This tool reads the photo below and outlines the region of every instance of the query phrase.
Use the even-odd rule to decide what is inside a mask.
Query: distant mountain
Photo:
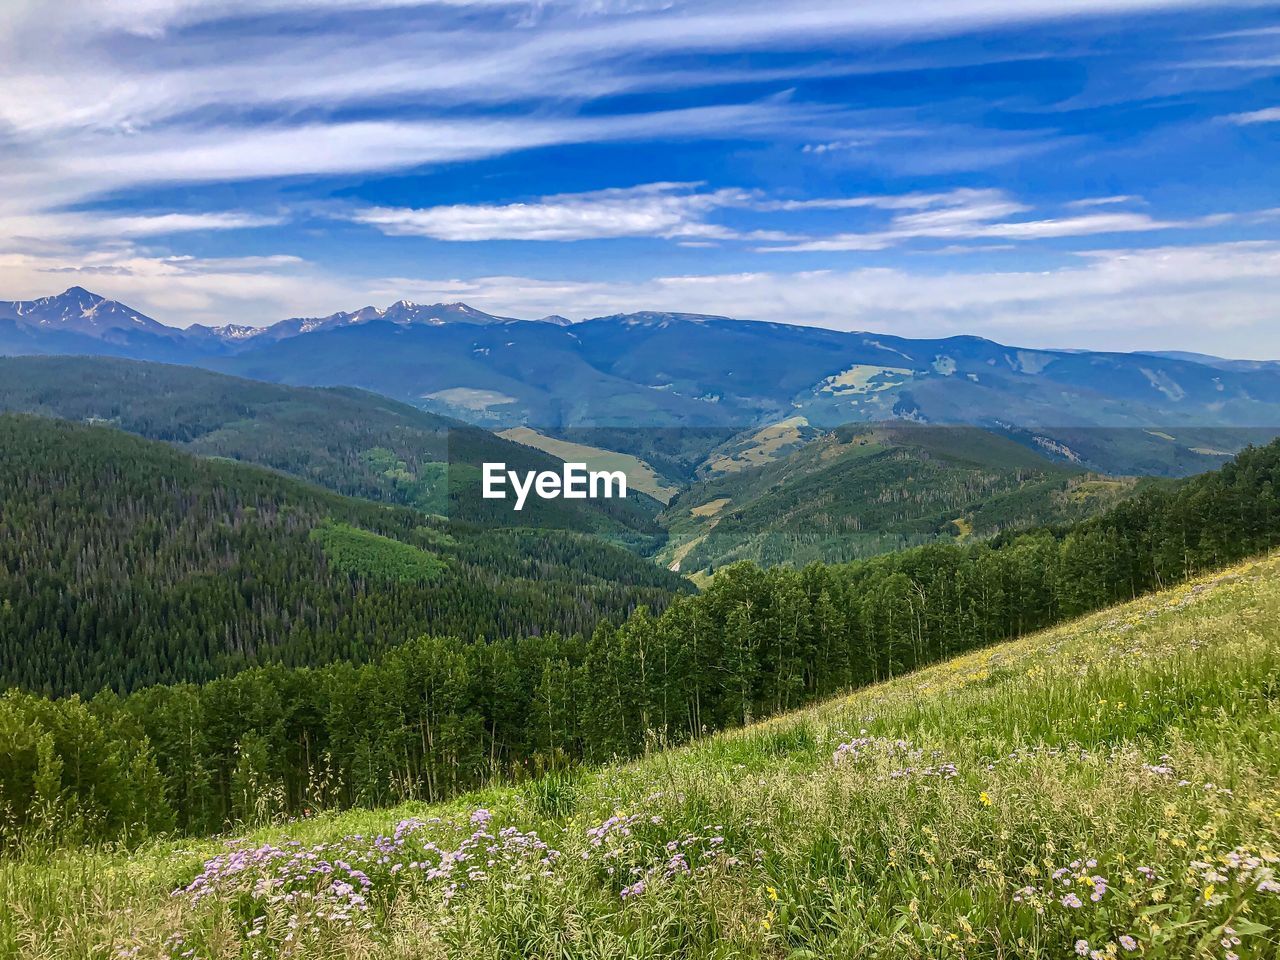
[[[261,329],[257,335],[264,341],[277,341],[300,335],[349,327],[380,321],[400,326],[439,326],[450,324],[484,325],[517,322],[512,318],[499,317],[485,313],[462,303],[421,305],[408,300],[400,300],[385,309],[367,306],[355,311],[335,313],[321,318],[291,318]],[[248,338],[240,336],[232,338],[240,342]]]
[[[312,386],[355,386],[488,427],[529,426],[562,437],[584,430],[607,431],[584,441],[637,456],[675,476],[685,476],[726,437],[800,417],[820,432],[845,423],[899,420],[937,424],[970,424],[1007,433],[1054,457],[1102,471],[1183,473],[1216,466],[1243,443],[1280,433],[1280,365],[1194,356],[1023,349],[975,337],[917,339],[691,314],[648,312],[608,316],[566,325],[561,317],[523,320],[494,316],[461,304],[418,305],[408,302],[277,323],[258,332],[240,325],[178,331],[142,317],[123,326],[81,325],[76,310],[122,319],[140,314],[87,302],[93,296],[75,288],[47,301],[66,325],[31,323],[32,308],[24,303],[20,326],[14,305],[0,315],[0,354],[96,353],[192,364],[261,380]],[[685,434],[677,443],[654,433],[674,430]],[[1222,432],[1224,428],[1252,428],[1248,433]]]
[[[117,301],[109,300],[75,285],[59,295],[28,301],[0,302],[0,321],[9,320],[17,327],[46,331],[78,334],[110,340],[121,331],[134,332],[140,331],[167,337],[180,337],[180,332],[138,312]]]
[[[981,539],[1028,527],[1074,521],[1099,513],[1152,481],[1105,477],[1050,459],[1005,436],[973,427],[941,427],[894,422],[846,425],[771,459],[759,454],[748,463],[726,456],[709,462],[720,470],[675,498],[660,518],[672,534],[661,558],[685,576],[716,569],[738,560],[799,566],[812,561],[843,562],[933,542]]]
[[[1185,360],[1225,370],[1255,371],[1260,370],[1275,370],[1280,369],[1280,361],[1274,360],[1244,360],[1228,359],[1212,355],[1183,351],[1156,351],[1145,354],[1159,358]]]

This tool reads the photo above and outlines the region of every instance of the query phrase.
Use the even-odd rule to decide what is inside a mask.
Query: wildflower
[[[1133,952],[1138,949],[1138,944],[1135,938],[1127,934],[1119,937],[1119,943],[1126,951]]]
[[[1079,909],[1083,904],[1079,897],[1073,893],[1069,893],[1061,899],[1062,905],[1072,909]]]
[[[1088,955],[1089,951],[1089,944],[1087,940],[1083,939],[1079,939],[1075,942],[1074,949],[1076,954],[1083,957]]]
[[[777,890],[772,886],[767,886],[766,891],[768,896],[772,901],[776,902],[779,898]]]
[[[980,793],[979,799],[981,803],[985,806],[989,807],[992,805],[992,801],[989,795],[986,791]]]

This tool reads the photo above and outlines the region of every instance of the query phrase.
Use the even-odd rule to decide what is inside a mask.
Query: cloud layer
[[[1265,0],[922,0],[901,4],[827,0],[165,0],[6,0],[0,13],[0,298],[47,295],[74,279],[171,322],[262,322],[401,298],[472,299],[499,314],[591,314],[652,307],[922,334],[976,332],[1037,345],[1173,347],[1280,356],[1272,137],[1280,30]]]

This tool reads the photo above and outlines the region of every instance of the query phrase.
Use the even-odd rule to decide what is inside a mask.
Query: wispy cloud
[[[425,208],[367,207],[347,214],[353,221],[371,226],[390,236],[421,236],[443,241],[475,242],[493,240],[556,241],[641,237],[679,240],[690,246],[709,246],[715,240],[781,244],[757,248],[765,252],[840,252],[885,250],[915,240],[952,241],[946,252],[959,252],[967,240],[1007,241],[973,246],[990,251],[1026,241],[1215,227],[1235,219],[1252,224],[1270,218],[1268,211],[1166,219],[1139,212],[1103,209],[1138,201],[1132,196],[1091,197],[1063,203],[1070,216],[1013,219],[1036,208],[994,188],[959,188],[948,191],[789,200],[768,198],[759,191],[739,188],[707,189],[700,183],[652,183],[638,186],[550,196],[526,202],[448,205]],[[787,226],[790,214],[816,212],[891,213],[888,227],[823,236],[804,235]],[[758,218],[755,228],[737,228],[712,220],[713,214],[730,210]]]
[[[1005,213],[1019,212],[1030,208],[1008,200],[1003,190],[989,188],[958,188],[942,192],[915,192],[893,195],[863,195],[847,197],[820,197],[801,200],[760,200],[754,206],[761,210],[789,211],[871,209],[894,211],[907,210],[911,211],[938,208],[952,212],[961,211],[960,216],[969,217],[974,210],[998,208]]]
[[[884,209],[909,211],[895,214],[886,228],[810,239],[787,245],[760,248],[765,252],[880,251],[913,240],[998,240],[1021,241],[1212,227],[1227,222],[1233,215],[1221,214],[1185,219],[1162,219],[1138,212],[1099,212],[1047,218],[1013,220],[1008,217],[1029,211],[1033,208],[1007,197],[1001,190],[966,190],[934,195],[920,194],[897,198],[858,198],[849,205],[880,206]],[[1075,204],[1084,207],[1114,204],[1126,198],[1090,198]]]
[[[147,184],[215,182],[286,176],[391,171],[427,164],[469,160],[554,144],[618,142],[661,136],[669,139],[776,132],[801,118],[818,119],[826,112],[774,98],[740,105],[696,107],[643,113],[542,119],[537,117],[453,119],[422,121],[385,120],[287,126],[162,129],[125,137],[106,135],[89,138],[87,151],[44,150],[33,171],[31,155],[0,160],[0,185],[11,184],[16,188],[53,180],[54,197]]]
[[[153,237],[194,232],[250,229],[283,224],[288,219],[282,215],[265,215],[236,211],[190,213],[178,212],[132,215],[100,215],[83,212],[38,214],[14,216],[0,215],[0,250],[28,248],[33,242],[43,244],[66,241]]]
[[[383,281],[371,294],[374,302],[405,295],[421,300],[462,299],[503,315],[534,316],[557,313],[578,318],[644,309],[699,312],[782,322],[804,322],[833,328],[891,332],[909,336],[942,336],[955,333],[978,334],[1019,345],[1073,347],[1103,340],[1114,349],[1193,349],[1222,353],[1224,334],[1235,334],[1233,352],[1258,358],[1280,355],[1280,331],[1273,306],[1280,294],[1280,242],[1251,242],[1147,249],[1121,248],[1089,251],[1058,269],[936,273],[887,268],[669,276],[636,283],[549,280],[504,276],[435,281],[401,277]]]
[[[758,271],[661,276],[639,281],[594,281],[495,275],[466,279],[406,277],[367,279],[341,275],[291,256],[224,258],[157,257],[127,244],[98,248],[72,261],[53,255],[0,253],[0,287],[19,297],[44,295],[72,282],[82,283],[171,323],[270,322],[290,315],[321,315],[339,309],[409,297],[422,302],[464,300],[496,314],[533,317],[556,313],[578,318],[645,309],[700,312],[754,319],[925,336],[977,334],[1020,345],[1070,347],[1102,343],[1113,349],[1183,348],[1223,353],[1223,336],[1234,336],[1232,353],[1262,358],[1280,355],[1280,330],[1273,305],[1280,300],[1280,242],[1259,241],[1145,249],[1093,249],[1054,269],[916,271],[899,267],[791,272]]]
[[[1194,0],[1036,0],[997,4],[987,0],[929,0],[908,4],[856,4],[841,0],[798,0],[782,5],[761,0],[675,0],[659,4],[556,1],[475,5],[387,0],[214,0],[66,0],[57,4],[11,0],[0,15],[0,126],[19,142],[88,157],[105,148],[109,156],[157,161],[158,173],[177,180],[185,167],[191,180],[288,175],[435,162],[477,156],[477,138],[498,152],[558,142],[581,142],[591,123],[564,111],[562,105],[626,90],[662,89],[674,69],[658,58],[723,50],[796,49],[818,40],[944,35],[986,25],[1195,6]],[[522,106],[501,130],[474,117],[438,117],[420,124],[424,138],[438,134],[436,149],[406,145],[416,135],[384,117],[358,124],[331,118],[299,121],[309,108],[329,113],[345,105],[363,105],[377,114],[406,102],[443,108],[508,103]],[[401,9],[395,30],[352,30],[352,20],[325,21],[326,12]],[[282,34],[277,23],[242,20],[239,33],[215,29],[226,18],[284,11],[311,28]],[[724,109],[685,114],[681,136],[722,134]],[[253,134],[224,120],[257,109]],[[194,116],[212,117],[213,139],[190,129]],[[336,140],[354,146],[345,163],[333,154]],[[105,189],[122,177],[119,169],[107,164]],[[784,80],[786,68],[769,68],[767,79]],[[451,151],[446,144],[457,134],[466,146]],[[128,43],[112,42],[122,31],[135,35]],[[798,62],[792,69],[804,74],[815,66]],[[857,141],[847,135],[823,143]],[[742,106],[740,97],[719,107]]]
[[[1238,125],[1247,125],[1280,122],[1280,105],[1249,112],[1234,114],[1227,117],[1229,121]]]
[[[1065,206],[1073,209],[1141,203],[1142,198],[1132,195],[1114,195],[1110,196],[1088,197],[1068,202]]]
[[[749,196],[745,190],[698,191],[702,184],[656,183],[636,187],[552,196],[533,202],[496,205],[454,205],[417,209],[375,207],[356,211],[352,218],[394,236],[423,236],[446,241],[478,241],[499,239],[557,241],[627,237],[710,238],[729,236],[731,231],[705,222],[706,214],[718,208],[742,204]]]

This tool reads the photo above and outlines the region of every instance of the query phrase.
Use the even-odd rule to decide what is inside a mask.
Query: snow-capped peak
[[[151,333],[174,335],[176,331],[117,301],[107,299],[80,286],[72,286],[60,294],[27,301],[0,302],[0,318],[8,317],[17,321],[22,325],[99,336],[122,330],[144,330]]]

